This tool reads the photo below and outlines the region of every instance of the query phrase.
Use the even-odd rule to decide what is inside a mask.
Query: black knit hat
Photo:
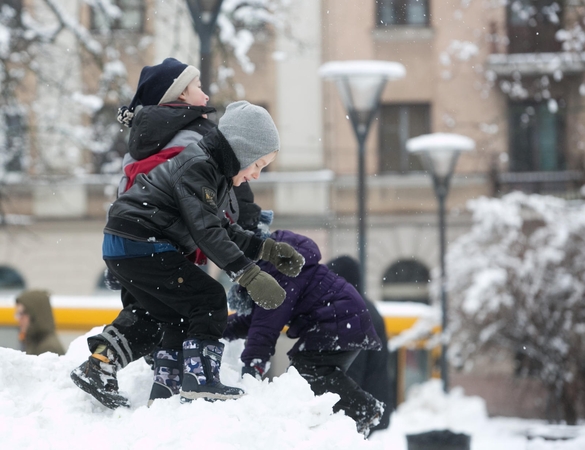
[[[354,258],[347,255],[342,255],[330,261],[326,264],[331,271],[345,279],[349,283],[355,287],[357,291],[361,294],[362,292],[360,278],[361,271],[359,262]]]
[[[119,108],[117,118],[119,122],[129,127],[131,126],[132,121],[136,107],[140,105],[144,106],[157,105],[170,102],[176,100],[189,84],[194,79],[200,76],[200,71],[195,67],[182,63],[174,58],[166,58],[161,64],[150,66],[146,66],[142,69],[135,95],[128,107],[124,106]]]

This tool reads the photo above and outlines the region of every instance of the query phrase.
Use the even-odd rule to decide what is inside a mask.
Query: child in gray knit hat
[[[260,259],[269,261],[283,273],[293,277],[298,275],[304,263],[303,257],[288,244],[261,239],[228,220],[230,206],[222,215],[220,210],[232,187],[258,177],[262,169],[274,160],[280,147],[278,131],[268,112],[259,106],[243,101],[229,104],[217,128],[213,128],[196,144],[190,144],[177,155],[152,169],[148,174],[138,174],[132,187],[112,203],[104,230],[103,257],[107,266],[141,308],[164,327],[163,339],[155,356],[154,381],[150,401],[180,393],[182,403],[201,398],[210,400],[239,398],[243,393],[242,389],[223,385],[219,376],[223,347],[220,340],[227,323],[227,301],[224,287],[187,258],[199,249],[220,268],[227,272],[234,281],[247,288],[249,294],[260,307],[274,309],[284,302],[285,292],[272,277],[258,267],[254,262]],[[105,365],[112,361],[101,361]]]
[[[218,125],[207,118],[215,109],[206,105],[210,99],[201,88],[200,73],[196,67],[184,63],[174,58],[166,58],[159,64],[144,67],[141,71],[134,97],[129,105],[119,108],[118,121],[130,129],[127,152],[123,161],[123,175],[118,188],[118,196],[130,189],[139,174],[146,174],[153,168],[177,155],[190,144],[197,144],[206,133]],[[118,394],[117,371],[141,357],[149,358],[160,342],[162,331],[158,323],[138,305],[132,295],[124,289],[107,268],[103,278],[109,289],[119,290],[123,308],[113,322],[106,325],[100,333],[87,337],[90,354],[87,360],[71,372],[71,377],[75,384],[110,408],[128,404],[127,399]],[[192,259],[202,262],[201,252],[197,252]]]
[[[278,131],[268,112],[264,108],[251,104],[246,101],[239,101],[229,104],[219,123],[219,129],[223,135],[229,142],[240,164],[242,169],[248,168],[255,161],[267,155],[279,151],[280,145]]]

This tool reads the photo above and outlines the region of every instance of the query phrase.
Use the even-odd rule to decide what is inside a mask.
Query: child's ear
[[[188,89],[188,87],[179,95],[178,100],[185,101]]]

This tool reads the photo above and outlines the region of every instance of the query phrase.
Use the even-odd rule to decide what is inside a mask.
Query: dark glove
[[[261,253],[261,259],[268,261],[274,265],[281,273],[290,277],[294,277],[298,276],[305,262],[304,257],[288,244],[283,242],[278,242],[268,237],[264,242]]]
[[[248,374],[252,376],[258,380],[262,380],[264,375],[267,370],[267,365],[263,362],[259,361],[257,362],[252,362],[248,364],[244,364],[241,371],[242,377],[246,374]]]
[[[106,268],[104,272],[104,283],[106,287],[110,290],[121,290],[122,287],[119,281],[115,276],[114,274],[109,271],[110,270]]]
[[[284,289],[280,286],[272,276],[262,270],[256,265],[252,263],[236,281],[247,290],[249,295],[256,304],[265,309],[274,309],[282,304],[286,296]]]

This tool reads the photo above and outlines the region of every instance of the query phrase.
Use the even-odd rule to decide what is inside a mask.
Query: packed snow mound
[[[403,422],[406,434],[416,434],[434,430],[448,429],[456,433],[473,434],[485,427],[488,417],[485,401],[481,397],[473,396],[465,396],[462,388],[458,387],[452,388],[448,395],[444,392],[441,379],[433,379],[425,383],[413,386],[409,391],[407,401],[401,404],[392,419]]]
[[[89,356],[85,337],[100,332],[99,328],[72,342],[66,355],[60,357],[53,354],[30,356],[15,350],[0,347],[0,448],[23,450],[58,450],[67,449],[102,450],[107,447],[142,450],[169,448],[207,448],[215,450],[247,450],[260,448],[286,450],[344,450],[407,450],[406,435],[446,429],[471,435],[471,450],[581,450],[585,448],[585,426],[575,428],[573,438],[566,441],[548,441],[537,433],[534,439],[527,441],[527,434],[536,427],[551,428],[541,421],[506,418],[488,418],[482,398],[465,396],[461,389],[454,387],[445,395],[439,380],[433,380],[413,388],[407,393],[407,400],[392,414],[390,429],[374,433],[367,441],[356,431],[354,422],[342,413],[332,414],[332,407],[339,397],[331,393],[316,398],[306,383],[293,368],[270,383],[247,376],[241,381],[239,355],[243,347],[243,341],[227,344],[221,373],[222,381],[245,389],[248,394],[238,400],[210,403],[200,400],[182,406],[177,398],[156,401],[150,409],[146,406],[152,382],[150,367],[142,360],[136,361],[119,373],[120,390],[130,399],[131,408],[108,409],[76,387],[69,377],[69,372]]]
[[[180,404],[178,397],[156,401],[150,408],[146,407],[152,383],[152,370],[142,359],[131,364],[119,373],[120,390],[131,400],[131,408],[108,409],[75,386],[69,376],[69,372],[88,357],[85,335],[72,342],[66,355],[60,356],[49,353],[33,357],[12,349],[0,348],[0,435],[7,448],[30,449],[52,449],[75,448],[103,450],[104,446],[114,446],[121,449],[145,449],[205,447],[220,450],[253,449],[259,447],[284,449],[315,448],[322,450],[353,449],[380,449],[381,445],[368,442],[356,431],[354,422],[342,413],[333,414],[332,409],[339,397],[333,393],[315,397],[306,381],[293,369],[270,382],[257,380],[248,375],[241,381],[239,359],[242,343],[227,344],[221,376],[224,383],[239,386],[248,393],[239,400],[212,403],[198,399],[190,404]],[[101,331],[95,328],[88,335]]]

